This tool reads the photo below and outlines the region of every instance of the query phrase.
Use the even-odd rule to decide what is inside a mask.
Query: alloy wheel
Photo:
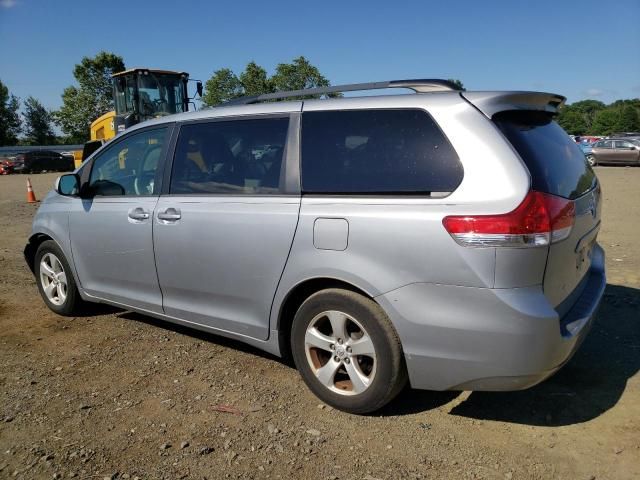
[[[306,358],[313,373],[321,384],[333,392],[343,395],[355,395],[363,393],[371,384],[376,374],[377,358],[375,349],[372,339],[361,323],[348,314],[335,310],[329,310],[316,315],[307,326],[305,337],[305,346]]]
[[[51,303],[58,306],[64,304],[67,297],[68,289],[67,277],[62,264],[58,257],[52,253],[47,253],[41,257],[39,268],[40,280],[44,294]]]

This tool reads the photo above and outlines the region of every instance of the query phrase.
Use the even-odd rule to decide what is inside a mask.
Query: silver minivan
[[[550,376],[571,358],[590,328],[605,287],[604,252],[596,242],[601,216],[600,184],[581,151],[553,119],[565,97],[541,92],[467,92],[441,80],[409,80],[344,86],[246,97],[215,108],[159,118],[131,128],[95,152],[75,173],[61,176],[38,210],[24,254],[46,305],[57,314],[72,315],[86,302],[105,303],[240,340],[271,353],[292,358],[309,388],[325,403],[357,414],[375,411],[391,400],[408,382],[412,388],[439,390],[515,390],[530,387]],[[414,93],[320,99],[308,97],[379,88],[406,88]]]

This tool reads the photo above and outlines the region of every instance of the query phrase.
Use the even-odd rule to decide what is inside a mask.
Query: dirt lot
[[[556,376],[529,391],[511,393],[405,392],[378,416],[354,417],[323,406],[305,387],[295,370],[277,359],[232,341],[183,329],[129,312],[99,307],[91,316],[64,319],[48,311],[39,297],[33,277],[24,264],[22,251],[36,206],[25,203],[25,176],[0,177],[0,478],[200,479],[239,478],[385,479],[389,478],[578,479],[640,479],[640,186],[640,168],[601,168],[596,169],[604,188],[604,224],[599,239],[606,250],[609,283],[598,322],[574,359]],[[55,175],[31,176],[38,199],[52,186]],[[234,407],[232,413],[215,410],[221,405]]]

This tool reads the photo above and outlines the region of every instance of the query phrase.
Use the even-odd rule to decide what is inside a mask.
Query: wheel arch
[[[36,253],[40,245],[46,241],[50,240],[55,242],[62,250],[60,243],[58,242],[48,234],[39,232],[34,234],[29,237],[27,245],[25,246],[24,253],[25,260],[30,269],[32,273],[35,273],[35,259]]]
[[[53,241],[60,249],[70,267],[70,272],[74,279],[79,290],[81,290],[81,286],[76,269],[74,260],[71,254],[70,246],[66,245],[57,238],[54,233],[44,230],[32,234],[29,238],[24,250],[24,258],[32,273],[35,273],[35,259],[37,251],[41,244],[49,240]]]
[[[327,277],[316,277],[301,281],[292,288],[288,292],[279,306],[276,328],[279,338],[279,342],[280,352],[283,358],[291,359],[290,336],[294,317],[300,306],[308,298],[315,293],[330,288],[340,288],[358,293],[375,302],[375,298],[371,295],[361,288],[349,282],[337,278]]]

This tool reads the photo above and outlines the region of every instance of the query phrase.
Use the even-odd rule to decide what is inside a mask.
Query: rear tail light
[[[530,191],[520,205],[513,211],[505,214],[493,215],[478,215],[448,216],[443,219],[443,224],[445,228],[455,241],[461,245],[471,247],[530,247],[545,246],[563,240],[569,236],[575,220],[575,206],[573,202],[567,199],[535,191]]]

